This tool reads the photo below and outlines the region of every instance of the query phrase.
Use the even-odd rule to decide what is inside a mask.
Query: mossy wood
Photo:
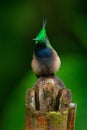
[[[65,88],[64,84],[62,82],[58,77],[54,76],[49,76],[51,77],[40,77],[35,84],[31,89],[28,89],[26,96],[26,115],[25,126],[25,130],[74,130],[75,118],[76,108],[76,104],[72,104],[71,102],[71,98],[72,99],[70,90]]]

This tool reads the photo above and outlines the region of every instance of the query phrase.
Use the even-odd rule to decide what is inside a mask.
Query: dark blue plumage
[[[52,55],[52,50],[49,48],[42,45],[44,44],[39,45],[41,44],[37,44],[40,46],[37,47],[36,45],[35,51],[35,55],[40,58],[42,58],[49,57],[49,59]]]

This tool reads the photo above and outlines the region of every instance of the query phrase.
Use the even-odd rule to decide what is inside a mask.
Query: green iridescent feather
[[[46,23],[45,22],[41,30],[34,40],[35,40],[35,42],[37,45],[39,41],[42,42],[44,42],[45,39],[47,35],[46,36],[46,31],[45,27]]]
[[[38,34],[35,39],[34,39],[36,44],[38,44],[40,42],[44,43],[45,42],[47,46],[47,47],[52,48],[52,47],[47,36],[46,31],[46,27],[45,29],[46,23],[46,21],[45,21],[41,30]]]

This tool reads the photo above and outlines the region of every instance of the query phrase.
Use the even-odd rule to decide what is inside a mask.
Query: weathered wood
[[[41,112],[35,111],[35,112],[28,109],[27,108],[26,117],[26,130],[67,130],[67,124],[68,114],[68,110],[67,110],[62,113],[53,111],[54,112]]]
[[[76,113],[76,109],[77,105],[74,103],[70,103],[69,107],[68,118],[68,129],[66,130],[74,130],[75,128],[75,123]]]
[[[75,118],[75,109],[72,109],[73,106],[68,105],[71,103],[72,98],[70,90],[66,89],[64,85],[60,79],[55,76],[52,76],[48,77],[40,77],[37,81],[33,87],[34,88],[28,89],[26,97],[26,126],[25,130],[74,130],[74,127],[71,127],[71,126],[72,121],[74,126]],[[73,121],[72,119],[73,117]]]

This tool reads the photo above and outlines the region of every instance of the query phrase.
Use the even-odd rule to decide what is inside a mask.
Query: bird
[[[55,75],[55,73],[59,70],[61,63],[60,58],[57,53],[56,51],[52,46],[49,41],[46,31],[46,23],[44,23],[40,32],[39,32],[34,40],[35,42],[35,46],[33,54],[33,57],[31,65],[33,71],[36,75],[37,77],[46,76]]]

